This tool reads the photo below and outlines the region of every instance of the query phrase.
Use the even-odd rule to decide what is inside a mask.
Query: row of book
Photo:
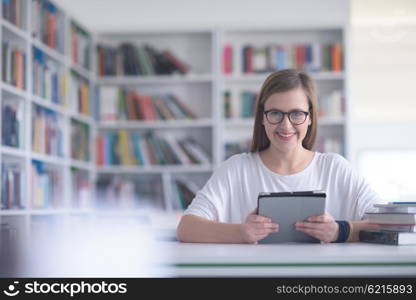
[[[72,61],[76,64],[80,65],[86,69],[90,69],[90,56],[91,42],[89,34],[84,30],[73,22],[71,22],[70,29],[71,49],[71,53]]]
[[[360,241],[364,242],[397,245],[416,245],[416,202],[391,202],[387,204],[374,204],[374,207],[378,210],[375,212],[367,212],[366,215],[369,223],[377,226],[380,230],[363,230],[359,232],[359,237]]]
[[[23,176],[22,167],[20,163],[8,162],[2,162],[1,167],[1,190],[0,209],[23,209],[24,207],[22,200],[22,182]]]
[[[172,133],[166,132],[160,133],[148,132],[143,134],[138,132],[130,133],[125,130],[119,130],[118,133],[110,133],[99,135],[97,139],[97,164],[101,166],[112,166],[117,165],[132,166],[137,165],[141,166],[160,165],[197,164],[209,164],[211,160],[209,155],[202,145],[198,143],[193,139],[188,137],[184,138],[175,138]]]
[[[91,116],[90,93],[91,93],[89,81],[85,79],[76,72],[71,71],[70,77],[70,87],[68,95],[70,103],[72,103],[74,111],[87,116]]]
[[[63,120],[59,117],[57,113],[49,109],[45,108],[35,105],[32,114],[32,147],[33,151],[40,153],[58,156],[63,157],[63,142],[64,136],[63,131]]]
[[[224,105],[224,116],[226,119],[237,118],[237,119],[242,118],[253,118],[255,113],[256,107],[256,102],[258,95],[258,93],[250,91],[241,91],[239,99],[233,99],[231,91],[226,90],[223,95]]]
[[[53,3],[47,0],[31,0],[31,7],[32,15],[31,22],[32,36],[37,39],[38,39],[48,46],[62,53],[64,52],[64,37],[63,33],[64,27],[64,20],[63,15]]]
[[[2,12],[3,18],[7,20],[16,26],[20,28],[23,28],[23,22],[25,15],[24,17],[23,3],[27,0],[2,0]]]
[[[175,74],[175,73],[182,74],[188,73],[190,69],[189,65],[180,59],[169,50],[160,51],[147,44],[143,44],[135,45],[131,43],[123,43],[117,47],[99,44],[97,47],[98,56],[97,54],[98,74],[100,76],[138,75],[152,75]]]
[[[59,173],[59,170],[50,168],[49,166],[40,161],[33,160],[31,166],[32,204],[32,208],[36,209],[45,208],[58,208],[62,207],[63,195],[62,178]]]
[[[26,67],[25,69],[27,57],[25,51],[21,49],[19,45],[16,45],[11,42],[7,41],[2,41],[2,77],[3,81],[16,87],[20,89],[25,89],[27,85],[26,84]]]
[[[152,177],[147,178],[143,177],[139,178],[135,178],[122,176],[103,176],[98,178],[96,187],[97,193],[97,198],[95,204],[97,208],[104,209],[133,209],[149,207],[151,208],[164,209],[165,205],[163,201],[162,188],[161,189],[162,184],[160,178]]]
[[[23,109],[20,108],[21,102],[3,99],[2,110],[2,118],[1,122],[2,134],[2,144],[8,146],[17,148],[22,146],[22,141],[21,140],[22,136],[23,122]]]
[[[110,87],[100,87],[100,120],[104,121],[125,120],[162,120],[185,119],[194,119],[198,117],[191,108],[172,94],[158,95],[148,95],[141,93],[137,90],[124,88]]]
[[[343,70],[343,52],[341,43],[327,44],[312,43],[312,44],[280,45],[271,44],[264,46],[254,46],[249,44],[243,45],[240,51],[242,57],[241,66],[242,73],[257,73],[270,72],[290,68],[304,69],[310,72],[329,71],[339,72]],[[223,70],[224,74],[231,74],[236,71],[236,66],[233,65],[234,59],[234,51],[239,51],[233,48],[233,45],[228,44],[223,47]]]
[[[90,138],[90,129],[88,125],[84,123],[80,122],[76,120],[71,120],[71,158],[78,160],[85,161],[90,161],[90,148],[89,150],[90,142],[89,144]]]
[[[33,93],[38,96],[51,101],[51,102],[57,104],[62,105],[64,104],[66,79],[63,71],[56,62],[48,57],[44,52],[37,48],[33,47]]]

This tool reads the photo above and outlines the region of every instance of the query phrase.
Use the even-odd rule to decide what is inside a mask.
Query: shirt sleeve
[[[230,197],[232,182],[231,183],[232,177],[230,175],[236,159],[232,157],[224,162],[215,170],[213,174],[201,190],[197,192],[196,196],[188,207],[184,212],[184,216],[190,214],[202,217],[212,221],[224,222],[225,217],[226,204]]]
[[[379,195],[379,194],[375,192],[365,178],[352,168],[351,164],[347,160],[341,156],[337,155],[340,159],[340,163],[343,169],[344,173],[344,189],[348,189],[350,186],[350,193],[348,193],[348,197],[351,197],[351,203],[354,207],[353,211],[354,219],[358,219],[361,220],[365,218],[365,212],[372,212],[376,211],[374,204],[383,202]]]

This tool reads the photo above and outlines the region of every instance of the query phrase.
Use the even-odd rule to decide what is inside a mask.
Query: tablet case
[[[283,243],[292,243],[296,242],[301,243],[317,243],[321,241],[295,229],[295,222],[307,220],[306,219],[311,216],[322,215],[325,211],[326,193],[322,191],[303,191],[301,192],[262,193],[260,193],[258,197],[258,214],[272,219],[272,221],[279,224],[279,231],[271,233],[265,238],[259,241],[258,244]]]

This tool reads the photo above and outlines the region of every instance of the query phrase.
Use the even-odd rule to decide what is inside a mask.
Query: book
[[[390,225],[386,224],[388,225],[380,225],[379,228],[380,230],[385,231],[391,231],[408,232],[416,232],[416,226],[408,225]]]
[[[394,204],[374,204],[374,207],[377,208],[379,213],[416,213],[416,203],[414,204],[400,204],[396,203]]]
[[[364,231],[359,231],[359,240],[362,242],[382,244],[395,245],[416,245],[416,233],[412,232],[405,232],[383,231]]]
[[[385,224],[406,225],[416,225],[416,214],[410,213],[375,213],[368,212],[366,215],[368,219],[369,223],[376,224]]]

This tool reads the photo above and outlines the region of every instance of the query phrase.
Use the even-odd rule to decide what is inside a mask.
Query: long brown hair
[[[262,122],[263,120],[265,102],[267,101],[272,94],[277,93],[284,92],[302,87],[308,99],[311,123],[302,144],[305,149],[312,150],[317,136],[317,112],[318,108],[316,88],[315,84],[312,78],[304,71],[293,69],[287,69],[274,72],[268,76],[263,84],[256,103],[256,108],[254,128],[251,148],[251,152],[259,152],[269,147],[270,141],[267,136]]]

